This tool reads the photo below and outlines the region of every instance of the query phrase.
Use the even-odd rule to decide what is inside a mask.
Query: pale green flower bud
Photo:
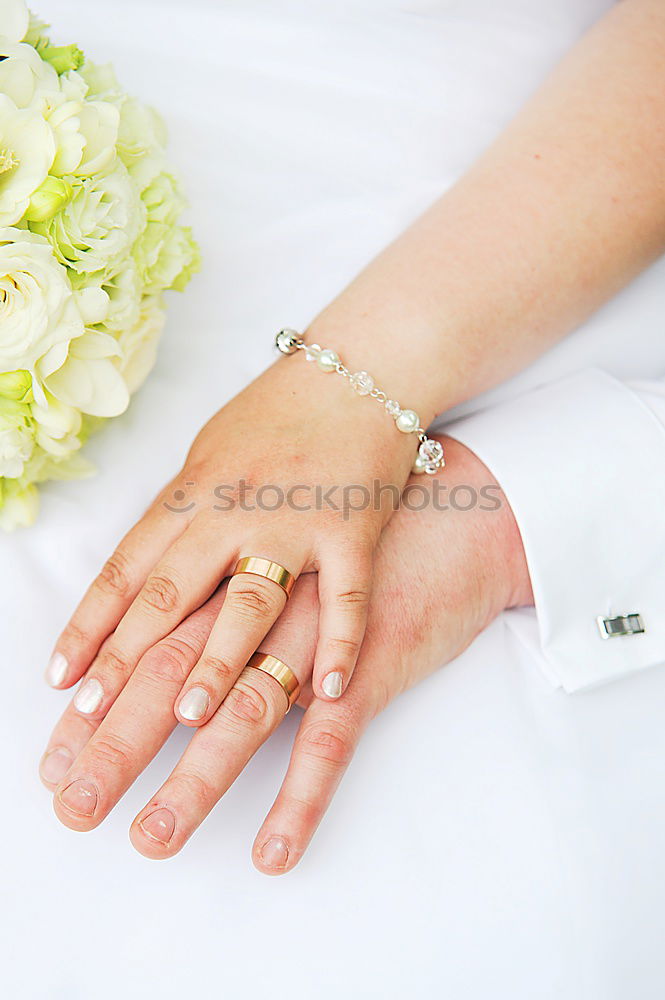
[[[69,204],[74,194],[71,184],[62,178],[49,175],[40,187],[33,193],[24,217],[27,222],[42,223],[50,220]]]
[[[0,374],[0,397],[21,403],[29,403],[32,399],[32,376],[30,372],[25,370],[19,370]]]
[[[84,54],[74,43],[66,46],[55,46],[43,39],[38,42],[36,47],[42,60],[52,65],[58,74],[61,75],[71,70],[78,70],[83,64],[85,60]]]

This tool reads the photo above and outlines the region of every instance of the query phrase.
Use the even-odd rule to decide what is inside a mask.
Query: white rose
[[[98,273],[101,281],[120,270],[145,224],[146,210],[123,164],[118,162],[111,173],[83,179],[69,178],[73,188],[73,197],[67,206],[48,222],[29,224],[32,230],[48,238],[59,261],[79,276],[76,283]]]
[[[132,257],[127,259],[117,273],[105,279],[103,289],[107,293],[109,301],[107,314],[103,322],[103,329],[115,335],[134,326],[139,321],[139,313],[143,292],[143,284],[136,265]]]
[[[0,34],[14,42],[22,41],[27,33],[30,21],[30,14],[24,0],[0,0]]]
[[[132,98],[127,97],[120,105],[120,124],[118,140],[118,152],[124,163],[131,167],[138,158],[142,157],[147,153],[153,153],[157,150],[163,150],[167,142],[167,131],[164,121],[156,110]]]
[[[11,228],[0,228],[0,368],[0,372],[11,372],[23,369],[35,373],[38,361],[47,372],[54,365],[62,364],[67,354],[69,342],[83,334],[84,326],[65,268],[55,260],[51,246],[45,239],[28,231]],[[33,390],[39,395],[39,384],[33,381]]]
[[[18,109],[13,101],[0,93],[0,226],[10,226],[20,221],[27,208],[33,193],[45,180],[55,155],[55,143],[52,131],[41,115],[30,109]]]
[[[141,307],[138,320],[133,327],[122,331],[118,338],[122,356],[117,363],[126,383],[130,393],[134,393],[141,385],[149,374],[155,363],[158,344],[165,325],[165,312],[160,296],[144,297]]]

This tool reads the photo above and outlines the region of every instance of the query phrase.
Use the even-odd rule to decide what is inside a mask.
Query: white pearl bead
[[[425,472],[426,464],[427,464],[419,455],[415,460],[412,468],[412,472],[416,474],[421,474]]]
[[[419,419],[418,415],[415,411],[406,409],[402,411],[396,419],[396,425],[399,430],[404,433],[412,433],[419,427]]]
[[[339,363],[339,357],[333,350],[327,349],[322,349],[317,360],[317,364],[320,370],[324,372],[333,372]]]

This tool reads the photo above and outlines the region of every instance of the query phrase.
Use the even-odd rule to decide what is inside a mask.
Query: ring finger
[[[177,719],[185,724],[199,726],[211,719],[233,687],[252,654],[258,647],[284,610],[292,581],[300,574],[306,562],[305,555],[295,550],[287,551],[281,546],[264,542],[244,546],[245,551],[271,552],[270,558],[253,556],[252,567],[236,573],[230,578],[223,606],[200,659],[189,677],[176,707]],[[282,585],[275,582],[276,575],[285,581]],[[239,566],[247,560],[240,557]],[[268,578],[264,573],[273,573]]]

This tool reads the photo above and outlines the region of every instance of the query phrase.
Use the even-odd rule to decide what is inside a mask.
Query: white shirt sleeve
[[[522,535],[535,599],[535,612],[509,612],[517,631],[528,636],[528,615],[537,617],[541,664],[550,680],[570,693],[665,661],[665,380],[624,383],[599,369],[589,369],[443,426],[442,431],[469,447],[490,468],[510,502]],[[602,638],[598,619],[634,614],[640,614],[645,632]]]

